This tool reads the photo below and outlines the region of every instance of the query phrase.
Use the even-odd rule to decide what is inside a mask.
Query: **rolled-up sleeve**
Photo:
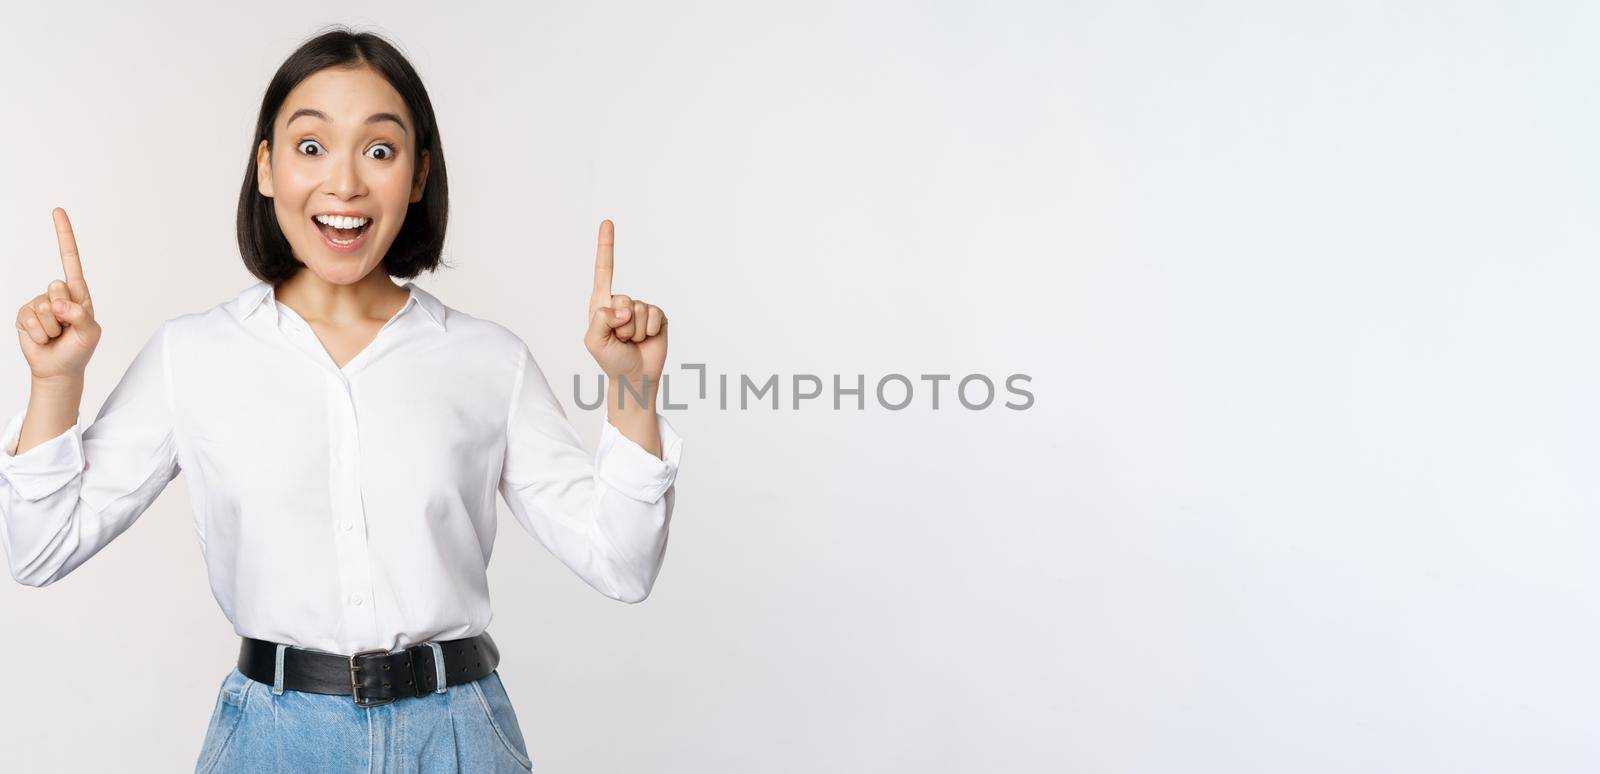
[[[21,429],[27,413],[25,409],[14,414],[5,428],[0,443],[0,485],[9,484],[16,496],[26,503],[36,502],[54,493],[78,477],[84,468],[83,442],[80,423],[76,423],[56,437],[37,445],[21,456],[14,454],[20,442]]]
[[[21,454],[16,454],[26,410],[11,415],[0,438],[0,537],[13,579],[28,586],[48,586],[73,571],[131,526],[179,472],[167,375],[167,323],[163,323],[142,347],[87,429],[78,424]]]
[[[534,358],[522,345],[508,413],[506,447],[499,489],[517,521],[559,560],[592,587],[613,599],[634,604],[648,597],[663,562],[675,497],[675,481],[684,443],[663,415],[656,413],[664,455],[658,459],[604,419],[596,453],[588,453]]]
[[[681,452],[682,441],[665,417],[657,413],[657,424],[663,450],[663,457],[657,457],[626,436],[608,420],[602,423],[602,433],[595,459],[601,479],[613,489],[633,499],[648,503],[657,503],[674,484]]]

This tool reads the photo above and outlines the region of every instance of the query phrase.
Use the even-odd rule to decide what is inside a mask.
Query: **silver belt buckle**
[[[358,672],[361,668],[357,663],[357,658],[364,655],[375,654],[387,655],[389,651],[382,649],[374,649],[354,653],[349,658],[349,667],[351,679],[351,692],[354,703],[358,706],[363,707],[379,706],[393,702],[399,697],[393,697],[370,701],[364,700],[360,695],[360,684],[358,678]]]

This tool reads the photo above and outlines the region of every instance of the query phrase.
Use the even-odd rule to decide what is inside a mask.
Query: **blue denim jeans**
[[[356,706],[351,697],[281,690],[281,666],[273,686],[247,678],[235,667],[223,680],[196,766],[197,774],[220,772],[317,772],[326,774],[396,772],[431,774],[435,772],[528,772],[533,769],[515,713],[497,671],[477,681],[445,686],[444,690],[368,708]]]

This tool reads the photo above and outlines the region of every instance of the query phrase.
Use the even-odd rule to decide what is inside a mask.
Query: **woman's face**
[[[257,159],[258,191],[273,199],[277,220],[296,258],[324,280],[339,284],[355,283],[379,265],[401,228],[409,204],[421,200],[428,164],[426,152],[419,160],[414,153],[416,127],[402,97],[384,78],[368,67],[323,69],[302,81],[289,94],[273,123],[273,143],[260,143]]]

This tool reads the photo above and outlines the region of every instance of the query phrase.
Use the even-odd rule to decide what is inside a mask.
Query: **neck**
[[[409,291],[394,282],[380,266],[358,281],[347,284],[329,282],[305,267],[276,287],[274,293],[278,301],[288,306],[308,322],[316,322],[334,325],[357,325],[373,320],[387,320],[399,311],[409,297]]]

